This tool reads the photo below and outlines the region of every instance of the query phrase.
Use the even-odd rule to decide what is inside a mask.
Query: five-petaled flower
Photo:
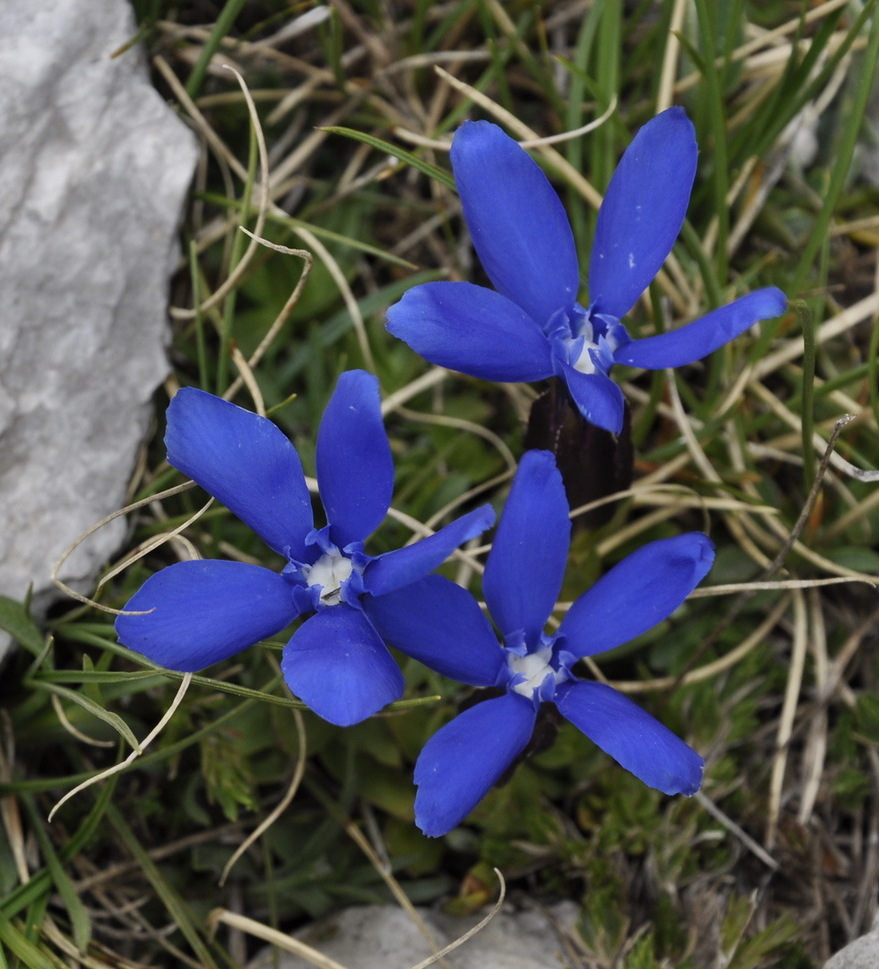
[[[552,702],[563,716],[643,782],[668,794],[693,794],[701,786],[703,759],[657,720],[607,684],[579,679],[571,670],[577,660],[613,649],[655,626],[675,610],[709,571],[715,554],[707,536],[697,532],[651,542],[626,557],[572,604],[554,635],[543,631],[562,586],[570,538],[569,511],[560,475],[549,451],[528,451],[521,461],[485,567],[483,589],[488,609],[504,641],[501,649],[488,621],[469,592],[439,576],[428,576],[404,590],[376,601],[373,619],[385,639],[443,675],[473,686],[503,688],[503,695],[474,704],[439,730],[427,743],[416,761],[416,823],[429,837],[443,835],[465,818],[530,741],[540,704]]]
[[[415,286],[388,310],[388,329],[430,362],[483,379],[508,382],[535,381],[555,376],[563,378],[574,402],[588,421],[617,434],[623,425],[623,394],[607,375],[615,363],[650,369],[683,366],[710,354],[760,320],[781,315],[787,300],[774,286],[755,291],[680,328],[644,339],[631,339],[622,321],[662,266],[682,227],[695,175],[698,150],[693,127],[682,108],[674,107],[662,112],[641,128],[619,162],[599,211],[589,266],[589,302],[585,307],[576,300],[580,286],[579,266],[572,231],[561,201],[539,167],[516,142],[491,122],[466,122],[455,135],[451,153],[453,171],[475,250],[495,290],[464,282],[433,282]]]
[[[298,454],[290,441],[271,421],[193,387],[180,390],[168,407],[166,442],[169,461],[229,508],[287,561],[281,572],[237,561],[203,560],[178,562],[151,576],[127,604],[115,625],[120,641],[162,666],[181,671],[198,671],[284,629],[301,614],[312,613],[284,647],[281,664],[285,680],[293,692],[324,719],[342,726],[358,722],[403,695],[403,676],[369,617],[371,604],[432,572],[460,545],[492,525],[495,517],[488,505],[466,514],[435,534],[407,547],[371,557],[362,545],[386,516],[392,496],[394,471],[389,443],[382,422],[377,378],[360,370],[343,373],[323,415],[316,442],[317,479],[328,525],[315,529],[311,500]],[[403,598],[382,614],[410,611]]]

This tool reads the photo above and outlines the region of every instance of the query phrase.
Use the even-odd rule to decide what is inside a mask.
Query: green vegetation
[[[879,482],[866,474],[879,462],[879,190],[864,178],[863,156],[876,145],[866,114],[879,60],[878,4],[676,0],[331,2],[327,18],[297,34],[285,30],[316,5],[278,0],[200,3],[140,0],[135,5],[160,89],[201,137],[204,156],[183,223],[183,254],[172,290],[174,374],[156,400],[157,429],[132,486],[131,542],[92,595],[101,608],[71,601],[38,625],[23,604],[0,599],[0,623],[21,646],[0,678],[0,967],[240,966],[265,942],[224,918],[231,912],[284,931],[340,907],[398,897],[475,911],[495,898],[494,865],[514,895],[582,902],[578,966],[637,969],[812,969],[872,922],[879,868],[879,626]],[[271,553],[222,506],[189,523],[206,499],[163,461],[162,413],[177,385],[197,385],[265,411],[291,435],[312,475],[314,430],[340,370],[362,366],[380,377],[396,464],[395,509],[403,515],[374,535],[372,552],[406,543],[412,518],[433,527],[483,499],[500,509],[538,387],[488,384],[431,367],[383,329],[384,309],[413,284],[433,278],[481,279],[463,230],[444,145],[463,118],[492,118],[521,140],[543,139],[606,118],[591,131],[532,149],[564,198],[582,254],[589,254],[597,197],[638,126],[671,103],[684,105],[697,128],[701,159],[687,223],[671,259],[628,321],[633,335],[678,325],[757,286],[777,285],[791,297],[790,310],[689,369],[621,375],[633,412],[635,484],[612,500],[607,524],[576,531],[564,597],[570,599],[638,544],[689,529],[707,530],[719,549],[713,573],[673,619],[592,670],[633,696],[706,757],[705,785],[696,799],[668,799],[642,786],[567,724],[447,838],[429,841],[412,826],[412,764],[423,743],[470,694],[401,656],[411,698],[356,728],[332,728],[288,696],[277,668],[282,641],[265,643],[193,678],[158,670],[114,641],[113,614],[154,570],[190,554],[271,563]],[[447,562],[444,573],[479,592],[473,558]],[[48,814],[74,786],[108,772]]]

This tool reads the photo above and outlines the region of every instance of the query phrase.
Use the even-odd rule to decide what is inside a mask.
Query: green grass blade
[[[816,458],[812,440],[814,425],[814,388],[816,361],[816,347],[814,319],[808,305],[803,301],[796,301],[795,306],[800,322],[804,343],[801,412],[804,482],[807,491],[816,476]]]
[[[879,17],[874,17],[871,22],[867,47],[863,54],[863,62],[859,72],[852,105],[845,113],[844,124],[834,147],[834,163],[820,213],[810,233],[794,279],[793,293],[800,291],[804,284],[821,246],[827,243],[830,222],[835,213],[850,167],[870,96],[874,88],[874,80],[879,62]],[[864,12],[870,7],[876,9],[876,2],[870,2]]]
[[[9,633],[16,641],[30,652],[39,655],[44,645],[44,637],[31,617],[23,603],[4,595],[0,595],[0,628]]]
[[[50,957],[38,946],[31,942],[21,930],[0,911],[0,958],[3,958],[4,945],[12,955],[17,958],[25,969],[58,969],[65,964]],[[5,959],[0,965],[6,965]]]
[[[706,110],[711,139],[713,183],[713,201],[712,210],[716,215],[718,222],[715,262],[717,277],[721,280],[727,279],[727,243],[729,232],[729,216],[727,205],[729,182],[725,100],[714,58],[718,45],[711,13],[705,0],[696,0],[702,48],[710,54],[703,59],[703,75],[705,83]]]
[[[74,834],[63,846],[58,853],[62,864],[66,864],[86,847],[103,822],[106,809],[111,799],[116,786],[117,777],[111,777],[103,787],[91,810]],[[51,879],[48,870],[44,868],[0,901],[0,917],[12,918],[51,889]],[[19,782],[15,784],[3,785],[6,789],[0,792],[6,794],[21,795],[29,790],[28,782]],[[93,772],[82,774],[82,781],[92,776]],[[51,787],[58,787],[57,783]]]
[[[91,937],[91,922],[85,907],[79,898],[74,885],[57,854],[30,799],[22,800],[32,821],[32,829],[36,835],[42,855],[45,860],[54,888],[58,893],[70,919],[73,939],[78,951],[83,954],[87,951]]]
[[[206,942],[202,937],[196,925],[195,919],[188,905],[166,879],[115,806],[109,804],[107,814],[108,818],[162,902],[205,969],[220,969]]]
[[[78,705],[97,718],[108,724],[134,749],[139,749],[139,741],[127,723],[118,715],[107,710],[102,706],[81,693],[43,679],[33,679],[28,682],[38,688],[56,695]]]
[[[236,18],[246,4],[247,0],[227,0],[195,65],[185,85],[186,91],[190,97],[195,98],[199,93],[211,60],[230,30]]]
[[[345,136],[369,145],[379,151],[388,154],[402,162],[418,170],[451,189],[455,190],[455,184],[451,174],[420,158],[416,155],[373,135],[342,126],[328,126],[320,129],[327,132]]]

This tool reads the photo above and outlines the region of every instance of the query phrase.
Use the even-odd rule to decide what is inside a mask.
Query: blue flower
[[[403,675],[363,608],[365,602],[399,590],[437,568],[457,547],[493,524],[494,514],[487,505],[463,516],[432,536],[404,548],[372,557],[364,551],[364,541],[386,517],[393,491],[393,460],[382,422],[377,378],[361,370],[343,373],[321,420],[316,446],[317,479],[329,525],[314,527],[311,499],[297,452],[285,435],[269,420],[192,387],[180,390],[168,407],[166,442],[169,462],[222,502],[287,562],[281,572],[237,561],[205,560],[180,562],[153,574],[127,604],[126,610],[145,614],[119,616],[115,626],[120,641],[158,664],[178,671],[198,671],[284,629],[301,614],[312,613],[286,644],[280,665],[289,688],[321,717],[340,726],[358,722],[403,695]],[[397,608],[409,612],[404,600],[397,600]]]
[[[621,321],[663,265],[683,224],[696,171],[697,151],[694,130],[683,109],[675,107],[661,113],[641,128],[617,166],[600,209],[589,267],[589,302],[585,307],[576,301],[581,280],[573,235],[561,201],[537,164],[503,130],[488,122],[467,122],[456,132],[451,153],[452,167],[473,244],[495,291],[465,282],[435,282],[415,286],[388,310],[388,329],[430,362],[486,380],[514,382],[561,377],[583,416],[598,426],[617,434],[623,425],[623,394],[607,375],[615,363],[651,369],[682,366],[706,356],[760,320],[781,315],[787,300],[778,288],[763,288],[674,331],[633,341]]]
[[[483,591],[492,618],[504,641],[502,646],[472,595],[440,576],[428,576],[405,590],[371,602],[369,615],[386,640],[445,676],[473,686],[502,688],[503,694],[470,707],[439,730],[427,743],[416,761],[416,824],[429,836],[441,836],[463,820],[528,745],[541,704],[551,702],[565,718],[644,783],[668,794],[694,794],[700,785],[705,762],[689,746],[627,698],[604,683],[580,680],[572,671],[577,660],[613,649],[646,631],[669,616],[709,571],[715,554],[707,536],[697,532],[649,543],[625,558],[573,603],[554,635],[543,630],[561,589],[569,544],[570,524],[563,483],[549,451],[530,451],[522,457],[484,572]],[[398,608],[405,599],[409,611]]]

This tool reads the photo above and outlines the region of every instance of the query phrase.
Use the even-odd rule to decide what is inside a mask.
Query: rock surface
[[[433,953],[411,918],[400,907],[375,905],[348,909],[327,917],[298,933],[295,937],[348,969],[409,969]],[[571,963],[565,956],[563,937],[571,932],[578,915],[578,907],[572,902],[562,902],[548,910],[548,916],[536,910],[514,911],[508,904],[481,931],[443,958],[452,969],[561,969]],[[486,913],[468,917],[455,917],[425,908],[417,908],[439,946],[452,942],[478,923]],[[279,951],[277,969],[313,969],[314,964],[288,952]],[[269,969],[274,965],[275,949],[260,955],[248,969]]]
[[[0,594],[22,598],[33,584],[37,604],[46,602],[52,566],[65,549],[93,524],[122,505],[136,452],[149,421],[149,398],[168,370],[166,358],[168,280],[176,250],[176,228],[198,153],[194,137],[164,103],[149,81],[142,52],[135,48],[113,59],[112,53],[132,37],[136,28],[128,0],[63,0],[49,4],[0,4],[0,84],[0,290],[3,294],[0,329]],[[60,577],[86,590],[119,543],[126,525],[120,520],[101,530],[72,556]]]
[[[879,916],[878,914],[869,933],[855,940],[831,957],[825,964],[824,969],[877,969],[879,965]]]

